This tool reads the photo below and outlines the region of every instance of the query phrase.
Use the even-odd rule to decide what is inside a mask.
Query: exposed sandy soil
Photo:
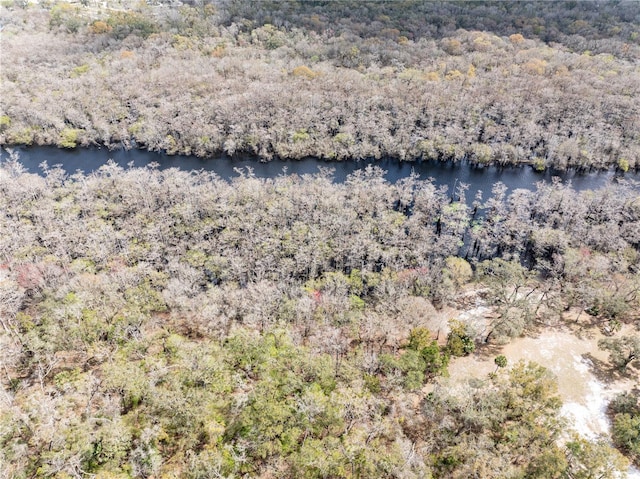
[[[516,339],[504,346],[488,346],[479,348],[475,353],[467,357],[455,359],[449,367],[451,377],[456,381],[467,381],[471,379],[484,377],[495,370],[494,358],[499,354],[504,354],[511,365],[520,360],[534,361],[550,370],[557,376],[559,391],[564,403],[562,412],[574,429],[588,438],[609,433],[609,422],[606,416],[606,407],[611,398],[623,391],[627,391],[638,385],[639,371],[630,367],[624,376],[612,370],[607,362],[607,353],[598,350],[597,343],[604,336],[597,327],[583,323],[560,327],[547,327],[538,331],[535,337],[525,337]],[[640,470],[633,468],[629,470],[629,479],[640,479]],[[631,330],[631,325],[624,328]]]

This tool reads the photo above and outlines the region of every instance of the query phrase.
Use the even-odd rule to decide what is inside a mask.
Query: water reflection
[[[123,167],[142,167],[154,162],[158,164],[160,169],[177,168],[184,170],[201,170],[212,171],[226,180],[239,176],[239,171],[250,172],[257,177],[271,178],[284,174],[316,174],[323,168],[330,168],[335,182],[343,183],[350,174],[371,164],[376,165],[386,171],[385,178],[392,183],[415,173],[421,179],[433,178],[436,185],[447,186],[452,193],[459,184],[469,184],[466,199],[471,201],[480,189],[486,199],[489,195],[493,184],[500,180],[511,190],[519,188],[534,189],[538,181],[551,181],[553,177],[558,177],[578,190],[597,189],[615,180],[617,174],[612,171],[580,173],[573,171],[560,171],[548,170],[538,173],[530,167],[502,167],[494,166],[480,167],[462,163],[451,163],[430,161],[404,162],[389,159],[365,161],[352,161],[332,162],[311,158],[294,161],[281,161],[261,162],[255,159],[221,157],[214,159],[202,159],[190,156],[172,156],[140,150],[77,149],[64,150],[53,147],[14,148],[19,154],[20,161],[29,172],[42,174],[41,163],[45,161],[50,167],[59,164],[69,173],[80,171],[91,173],[111,159]],[[640,181],[640,174],[628,173],[625,177]],[[6,160],[9,154],[3,148],[0,152],[0,160]]]

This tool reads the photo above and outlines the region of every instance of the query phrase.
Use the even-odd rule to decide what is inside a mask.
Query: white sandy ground
[[[576,431],[588,438],[593,438],[603,434],[609,435],[609,422],[606,415],[607,404],[618,393],[629,390],[638,382],[631,377],[620,378],[610,381],[600,379],[596,376],[592,357],[597,361],[606,361],[607,355],[597,349],[597,342],[602,336],[596,328],[583,331],[584,335],[580,337],[567,329],[547,328],[534,338],[520,338],[513,341],[494,354],[481,350],[468,357],[456,359],[450,366],[451,378],[462,381],[483,377],[495,370],[494,356],[501,353],[506,356],[511,365],[520,360],[534,361],[550,370],[557,376],[559,391],[564,403],[562,413]],[[628,474],[628,479],[640,479],[640,470],[631,467]]]

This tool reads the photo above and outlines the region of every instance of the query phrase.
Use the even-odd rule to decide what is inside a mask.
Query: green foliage
[[[346,133],[340,132],[342,133],[337,133],[333,138],[334,141],[339,144],[346,146],[353,144],[354,142],[352,135],[350,133]]]
[[[616,396],[611,402],[609,406],[611,412],[615,414],[620,413],[624,413],[634,415],[640,415],[640,406],[637,395],[631,392],[623,393]]]
[[[58,144],[62,147],[71,149],[77,147],[78,136],[81,131],[82,130],[69,128],[64,128],[60,133]]]
[[[76,6],[70,3],[64,2],[59,2],[51,8],[50,15],[50,21],[49,23],[51,27],[57,27],[64,26],[67,31],[72,33],[76,33],[84,23],[83,19],[80,15],[80,9]]]
[[[295,143],[301,142],[309,140],[310,136],[307,131],[306,129],[302,129],[297,131],[292,135],[292,141]]]
[[[356,295],[350,295],[349,298],[350,303],[353,310],[359,311],[363,311],[364,310],[366,305],[365,301],[358,296]]]
[[[7,136],[8,140],[11,144],[24,145],[28,146],[33,144],[35,131],[33,127],[22,127],[20,128],[13,128],[7,131]]]
[[[363,378],[365,383],[365,387],[373,394],[378,394],[382,391],[380,380],[377,376],[372,375],[364,373]]]
[[[135,137],[142,132],[144,127],[144,122],[141,120],[136,121],[136,122],[129,126],[128,131],[133,137]]]
[[[493,153],[492,149],[489,145],[476,143],[471,148],[471,156],[472,160],[478,163],[483,164],[488,164],[492,161],[493,157]]]
[[[108,26],[111,30],[110,34],[118,39],[122,39],[130,35],[136,35],[145,38],[158,31],[158,26],[152,19],[141,13],[130,11],[112,11],[106,22]]]
[[[592,303],[585,311],[594,316],[598,316],[610,320],[615,320],[623,317],[629,312],[630,304],[624,296],[607,290],[608,289],[601,289],[593,294],[591,298]]]
[[[499,355],[494,359],[494,363],[496,364],[496,372],[498,368],[505,368],[507,365],[508,361],[505,355]]]
[[[424,384],[426,380],[425,372],[427,368],[427,364],[420,351],[406,350],[400,357],[398,364],[399,368],[404,374],[404,387],[408,390],[416,390],[421,388]],[[424,347],[423,351],[427,351],[429,349]]]
[[[529,477],[542,479],[572,477],[577,471],[593,469],[601,472],[612,470],[617,472],[624,470],[619,462],[615,462],[615,453],[602,444],[595,447],[605,460],[599,461],[589,452],[571,457],[569,451],[558,446],[559,439],[565,428],[558,415],[561,406],[555,380],[545,368],[533,363],[518,362],[507,374],[492,375],[489,381],[458,391],[438,389],[428,395],[423,406],[423,418],[429,428],[430,439],[435,446],[432,450],[431,460],[437,476],[446,477],[473,477],[474,471],[482,471],[479,477]],[[607,463],[613,464],[607,469]]]
[[[130,452],[133,441],[132,431],[126,425],[122,420],[115,419],[111,421],[105,421],[98,430],[90,447],[85,453],[83,460],[84,464],[84,470],[89,473],[94,472],[118,471],[124,464]]]
[[[123,358],[105,366],[104,371],[104,387],[108,390],[112,390],[120,395],[122,408],[125,412],[138,407],[143,400],[149,396],[150,392],[150,385],[142,363],[135,363],[127,361]]]
[[[619,413],[614,418],[612,428],[613,432],[612,435],[614,443],[633,460],[636,464],[640,464],[640,413],[634,415],[623,413]]]
[[[269,24],[266,24],[259,28],[255,29],[251,32],[252,42],[263,45],[266,49],[272,50],[276,49],[284,45],[286,40],[285,34],[273,25]]]
[[[541,172],[545,170],[546,168],[546,163],[544,159],[539,157],[535,157],[533,160],[533,167],[535,171]]]
[[[565,477],[580,479],[614,479],[620,477],[620,471],[625,471],[628,467],[628,462],[616,451],[611,448],[606,439],[601,438],[594,442],[578,437],[574,437],[573,440],[566,443],[565,448],[566,458],[568,465]]]
[[[432,333],[427,328],[423,327],[416,327],[410,331],[409,335],[408,348],[415,351],[419,351],[431,345],[433,341]]]
[[[634,361],[640,358],[640,336],[634,335],[626,335],[621,337],[609,338],[605,338],[598,341],[598,348],[609,352],[609,359],[614,366],[623,372],[625,372],[627,367]]]
[[[545,368],[537,364],[520,361],[509,371],[509,387],[504,391],[508,401],[508,405],[512,412],[532,423],[536,422],[536,416],[543,415],[559,410],[561,403],[557,390],[557,383],[552,373]]]
[[[253,359],[251,363],[255,364],[251,374],[257,375],[257,382],[241,412],[225,430],[225,439],[232,442],[247,442],[252,445],[247,452],[257,460],[265,460],[273,456],[295,456],[294,461],[300,462],[301,446],[309,441],[330,439],[344,433],[344,421],[336,394],[333,389],[332,369],[328,358],[310,358],[304,350],[294,347],[285,336],[274,333],[250,343],[252,347],[247,348],[247,337],[242,342],[244,353],[232,347],[242,357],[249,353]],[[239,358],[246,372],[249,365],[246,358]]]
[[[443,136],[437,136],[437,137],[420,141],[418,145],[419,150],[424,158],[445,161],[459,161],[464,156],[464,152],[456,145],[451,143]]]
[[[447,368],[449,361],[448,353],[442,352],[436,340],[432,338],[431,332],[423,327],[418,327],[411,330],[407,347],[403,354],[398,358],[385,354],[380,356],[381,367],[386,374],[400,373],[403,378],[403,386],[409,390],[415,390],[420,388],[427,382],[439,376],[448,374]]]
[[[629,170],[630,166],[629,160],[622,158],[618,160],[617,166],[619,170],[623,172],[627,172]]]
[[[473,273],[470,264],[465,259],[451,256],[445,259],[445,276],[458,288],[467,283],[472,277]]]
[[[428,380],[440,375],[447,376],[448,374],[447,367],[449,363],[449,358],[448,354],[441,352],[440,348],[435,340],[429,345],[419,351],[421,356],[425,362],[425,373]]]
[[[72,370],[63,371],[55,375],[53,381],[56,387],[61,390],[65,390],[71,385],[79,380],[82,374],[80,368],[75,368]]]
[[[7,115],[0,115],[0,132],[3,132],[9,128],[11,124],[11,118]]]
[[[180,50],[192,50],[195,46],[193,41],[189,38],[182,35],[176,35],[178,34],[172,36],[171,44],[175,49]]]
[[[261,180],[248,175],[229,183],[205,174],[105,166],[90,176],[72,175],[59,182],[55,168],[43,179],[4,167],[0,173],[3,243],[0,289],[6,351],[3,372],[11,399],[0,413],[0,461],[34,476],[77,475],[78,468],[97,477],[262,477],[276,470],[278,477],[515,477],[562,478],[592,470],[609,475],[603,464],[616,460],[598,441],[562,443],[567,426],[561,419],[555,381],[544,368],[522,362],[505,371],[506,358],[495,357],[496,373],[468,384],[443,380],[450,356],[472,352],[474,333],[462,322],[452,321],[446,347],[441,347],[426,327],[433,306],[418,294],[422,287],[437,288],[444,277],[463,286],[469,279],[469,263],[454,258],[448,245],[459,233],[437,232],[437,219],[448,213],[465,219],[470,212],[426,182],[388,184],[374,171],[370,178],[352,177],[346,185],[332,185],[326,176]],[[636,252],[625,239],[609,253],[592,236],[588,247],[571,246],[558,251],[564,268],[552,282],[544,283],[518,261],[517,249],[509,249],[513,229],[540,230],[537,218],[548,214],[550,223],[570,222],[580,233],[566,233],[572,245],[610,225],[629,229],[638,191],[617,184],[616,189],[580,196],[562,186],[489,202],[491,210],[477,241],[495,241],[510,258],[477,263],[478,289],[512,329],[521,324],[515,315],[529,307],[528,296],[544,301],[545,294],[563,301],[571,294],[588,305],[603,289],[630,298],[629,311],[634,309]],[[619,448],[635,451],[638,409],[634,399],[620,399],[612,413]],[[588,201],[593,229],[561,209]],[[413,208],[409,218],[396,210],[399,202]],[[406,343],[400,344],[403,328],[410,329]]]
[[[531,463],[527,467],[525,477],[533,479],[563,479],[566,477],[574,477],[565,475],[569,465],[566,457],[566,453],[557,447],[550,447],[547,451],[542,451],[532,459]]]
[[[477,265],[476,276],[488,289],[488,295],[490,302],[496,306],[499,316],[490,322],[487,335],[485,341],[492,337],[496,337],[502,339],[516,337],[522,334],[534,319],[528,294],[523,294],[522,290],[527,287],[531,279],[531,273],[517,261],[507,261],[501,258],[483,261]]]
[[[71,269],[76,272],[79,273],[85,272],[89,274],[96,274],[96,265],[94,261],[84,258],[77,258],[72,261],[70,265]]]
[[[337,294],[343,293],[344,295],[358,296],[362,295],[377,283],[376,275],[364,274],[359,269],[354,269],[347,275],[341,272],[325,272],[320,280],[310,281],[304,287],[309,291],[315,290]]]
[[[450,331],[447,337],[446,350],[450,355],[459,357],[468,355],[475,351],[475,334],[470,325],[458,320],[452,319],[449,322]]]
[[[90,65],[86,64],[85,64],[72,68],[70,75],[71,78],[75,78],[80,76],[88,72],[90,68]]]
[[[501,258],[497,258],[490,260],[485,260],[479,264],[476,273],[477,277],[482,281],[489,284],[494,285],[499,288],[498,292],[502,294],[506,293],[505,289],[514,284],[519,285],[523,283],[526,279],[527,273],[526,269],[517,261],[507,261]]]
[[[617,395],[609,406],[609,411],[613,417],[612,430],[612,438],[615,446],[634,462],[635,465],[640,465],[640,404],[638,401],[637,392],[630,392]]]
[[[155,312],[163,312],[167,310],[167,307],[161,293],[153,284],[151,279],[147,279],[138,285],[126,290],[124,296],[128,304],[129,309],[133,311],[138,311],[145,315],[148,315]]]

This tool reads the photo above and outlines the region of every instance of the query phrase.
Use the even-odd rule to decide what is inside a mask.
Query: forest
[[[258,179],[247,173],[229,182],[208,173],[120,167],[112,163],[89,175],[45,167],[44,176],[29,174],[15,160],[0,167],[1,237],[0,292],[3,390],[0,420],[0,463],[4,477],[256,477],[613,478],[640,457],[640,411],[637,388],[620,395],[611,405],[612,435],[623,456],[606,440],[579,436],[560,413],[562,403],[554,375],[534,362],[509,362],[499,348],[513,338],[559,325],[567,311],[584,313],[592,327],[608,332],[598,346],[608,354],[603,374],[637,377],[640,336],[633,329],[640,319],[640,198],[637,184],[623,182],[598,191],[578,192],[558,182],[507,194],[499,183],[485,201],[466,204],[462,187],[459,197],[415,177],[391,184],[375,166],[354,173],[344,184],[332,183],[330,170],[313,175]],[[442,330],[430,329],[429,318],[446,305],[463,307],[469,292],[481,296],[492,312],[481,328],[453,317]],[[478,348],[495,356],[496,371],[471,383],[448,387],[448,368]]]
[[[618,169],[624,171],[640,167],[640,91],[638,59],[640,55],[639,5],[636,1],[586,2],[438,2],[276,1],[222,0],[173,6],[165,3],[63,2],[31,4],[24,0],[4,0],[1,15],[3,66],[0,76],[0,144],[126,147],[205,157],[250,154],[262,159],[315,157],[339,160],[390,157],[402,160],[433,159],[489,164],[527,164],[537,168]]]
[[[231,0],[171,2],[1,0],[0,143],[10,155],[0,167],[0,478],[377,479],[613,479],[639,476],[640,449],[640,183],[623,174],[640,168],[640,4],[633,1],[579,2],[487,2]],[[451,189],[414,174],[392,183],[375,163],[353,173],[343,182],[334,181],[331,162],[314,174],[258,178],[247,168],[229,181],[207,171],[124,167],[110,161],[89,174],[42,162],[38,174],[26,170],[10,146],[54,145],[64,149],[131,148],[206,158],[249,156],[264,162],[311,157],[340,161],[387,158],[522,166],[536,169],[617,170],[616,178],[600,189],[579,191],[557,179],[525,191],[496,182],[490,191],[474,194],[460,181]],[[566,378],[508,348],[524,338],[539,341],[554,334],[575,337],[594,347],[568,368],[575,377],[585,370],[608,388],[604,429],[591,435],[567,411]],[[471,379],[461,374],[465,364],[479,367]]]

